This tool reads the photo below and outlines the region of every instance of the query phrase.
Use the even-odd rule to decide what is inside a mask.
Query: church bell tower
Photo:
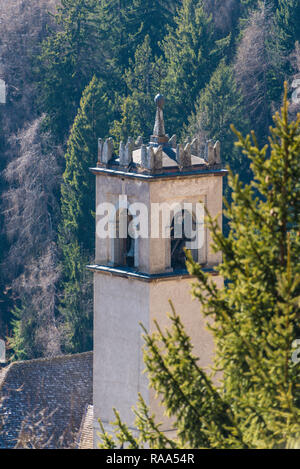
[[[122,419],[134,430],[134,415],[130,409],[136,404],[139,391],[160,421],[164,420],[160,406],[148,386],[142,355],[142,332],[139,322],[151,331],[155,318],[162,328],[168,325],[169,299],[173,301],[176,311],[180,314],[194,346],[194,353],[198,356],[200,365],[204,367],[211,365],[214,349],[213,339],[206,327],[199,303],[191,299],[191,278],[186,271],[184,252],[185,247],[190,249],[195,260],[200,263],[203,269],[215,276],[214,280],[217,285],[222,285],[223,279],[215,273],[214,268],[221,260],[221,254],[210,251],[211,237],[204,223],[204,206],[222,225],[222,180],[227,171],[222,168],[220,156],[220,144],[209,141],[203,144],[196,138],[177,144],[175,135],[170,138],[166,135],[163,114],[164,96],[156,95],[156,116],[154,130],[149,143],[144,144],[141,137],[135,141],[130,137],[127,143],[121,142],[117,152],[111,138],[104,141],[99,138],[97,167],[90,169],[96,177],[96,251],[95,264],[87,267],[94,273],[94,440],[96,446],[100,417],[105,427],[110,432],[110,422],[114,420],[113,407],[119,410]],[[165,421],[163,429],[168,430],[168,422]]]

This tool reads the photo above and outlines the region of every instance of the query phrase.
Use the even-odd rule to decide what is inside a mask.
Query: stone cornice
[[[96,265],[88,265],[87,269],[95,273],[103,274],[121,277],[147,282],[164,281],[185,278],[195,278],[195,276],[190,275],[187,270],[180,270],[169,272],[151,274],[142,272],[138,272],[133,269],[125,267],[111,267],[111,266],[95,264]],[[209,273],[214,276],[219,275],[214,269],[213,267],[203,267],[203,272]]]

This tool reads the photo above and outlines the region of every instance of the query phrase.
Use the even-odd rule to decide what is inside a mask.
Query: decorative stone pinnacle
[[[153,132],[153,136],[151,136],[151,141],[153,141],[153,143],[164,143],[168,142],[168,138],[165,133],[165,129],[163,111],[165,100],[164,96],[160,94],[157,94],[154,100],[155,103],[157,107],[156,114],[155,123]]]
[[[164,108],[165,103],[165,99],[163,95],[159,94],[157,94],[154,99],[155,104],[162,109]]]

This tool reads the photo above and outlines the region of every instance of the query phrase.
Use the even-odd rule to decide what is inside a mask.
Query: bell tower
[[[198,356],[200,365],[204,367],[211,365],[214,348],[213,340],[205,325],[198,302],[191,299],[191,279],[185,268],[184,247],[190,248],[194,259],[201,264],[202,269],[212,274],[217,285],[222,285],[223,279],[215,274],[214,268],[221,260],[221,254],[210,251],[211,237],[204,223],[204,207],[222,223],[222,180],[227,171],[222,168],[220,156],[220,144],[209,141],[203,144],[196,138],[177,145],[175,134],[170,138],[166,135],[163,115],[164,99],[161,94],[155,97],[156,111],[154,130],[149,143],[144,144],[141,137],[135,141],[130,137],[127,143],[121,142],[117,153],[112,139],[103,140],[99,139],[97,167],[90,169],[96,177],[96,249],[95,264],[87,267],[94,272],[94,439],[96,445],[99,426],[97,421],[100,417],[106,429],[110,430],[109,422],[114,420],[113,407],[117,408],[122,418],[130,428],[134,429],[134,416],[131,410],[140,391],[160,421],[164,420],[161,409],[148,386],[146,375],[142,373],[144,368],[142,353],[143,340],[140,322],[150,331],[155,318],[163,329],[168,324],[169,298],[173,301],[176,311],[180,314],[194,345],[194,353]],[[169,423],[165,422],[163,429],[168,430]]]

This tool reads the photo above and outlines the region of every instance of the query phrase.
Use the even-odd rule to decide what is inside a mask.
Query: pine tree
[[[168,0],[164,2],[160,0],[150,1],[133,0],[129,2],[124,0],[101,0],[100,5],[101,31],[105,42],[105,47],[109,54],[106,54],[107,72],[107,78],[109,78],[110,85],[118,96],[126,97],[130,93],[127,87],[127,81],[125,77],[126,70],[131,67],[132,62],[134,61],[137,49],[141,47],[147,36],[150,38],[150,47],[154,54],[159,56],[163,53],[160,48],[159,43],[166,34],[167,26],[173,24],[173,15],[179,0]],[[120,104],[117,101],[116,106]]]
[[[156,55],[161,55],[161,50],[159,45],[165,36],[169,26],[173,26],[173,17],[177,6],[179,6],[181,2],[172,0],[132,0],[132,10],[131,14],[133,27],[138,33],[137,38],[140,44],[143,42],[146,36],[149,36],[151,48]]]
[[[241,159],[240,155],[234,144],[234,137],[229,127],[231,123],[238,127],[241,132],[247,131],[247,114],[242,101],[242,97],[237,85],[232,68],[222,60],[208,83],[202,91],[197,99],[195,107],[195,112],[190,116],[187,131],[187,135],[199,135],[201,139],[208,139],[219,140],[222,144],[222,158],[225,163],[229,165],[233,172],[237,172],[245,179],[245,174],[241,175],[246,169],[245,159]]]
[[[162,45],[166,61],[167,73],[163,85],[162,90],[168,100],[168,105],[170,109],[167,127],[171,133],[175,133],[181,130],[183,124],[186,123],[188,117],[194,109],[195,100],[200,91],[209,80],[211,74],[217,66],[220,48],[216,45],[214,34],[214,29],[211,17],[207,16],[202,0],[183,0],[182,7],[178,10],[178,14],[175,18],[175,29],[171,30]]]
[[[37,257],[31,257],[29,265],[25,265],[23,275],[13,285],[13,290],[15,302],[10,311],[12,316],[11,324],[12,330],[12,334],[8,338],[11,360],[17,360],[32,359],[42,357],[51,357],[61,355],[59,322],[57,319],[57,287],[59,275],[57,252],[57,247],[54,242],[44,247],[44,254]]]
[[[48,113],[44,124],[61,139],[66,135],[75,117],[77,108],[84,88],[90,81],[94,73],[102,73],[104,64],[102,40],[103,34],[101,27],[99,4],[98,0],[61,0],[61,4],[57,8],[57,13],[54,18],[57,25],[56,29],[51,31],[48,38],[42,43],[42,51],[37,64],[37,70],[41,93],[40,100],[42,111]]]
[[[269,145],[259,149],[254,134],[245,138],[237,131],[237,146],[250,158],[254,179],[249,185],[243,185],[238,176],[230,175],[230,181],[233,191],[233,202],[227,209],[231,230],[227,239],[222,235],[216,221],[208,217],[210,229],[213,235],[215,249],[223,251],[223,260],[217,269],[226,281],[225,287],[218,289],[212,280],[188,254],[188,271],[197,277],[193,289],[195,297],[199,299],[204,314],[214,319],[211,329],[217,344],[216,368],[222,372],[222,378],[216,388],[210,376],[199,367],[189,339],[184,330],[179,316],[173,311],[170,317],[172,328],[164,333],[157,324],[157,332],[145,335],[146,342],[145,361],[151,385],[160,396],[168,416],[173,416],[177,439],[172,440],[162,433],[141,397],[136,412],[139,437],[135,438],[116,413],[117,441],[130,447],[172,448],[270,448],[289,447],[300,438],[300,409],[299,364],[292,360],[294,340],[299,337],[300,301],[299,231],[300,219],[300,167],[299,163],[300,143],[300,115],[295,122],[288,122],[288,104],[285,98],[281,116],[277,113],[274,117],[275,125],[271,132]],[[114,448],[117,444],[109,435],[102,434],[104,448]]]
[[[66,167],[61,188],[61,209],[62,219],[59,230],[59,244],[62,251],[63,277],[63,296],[60,310],[64,320],[67,333],[66,349],[72,351],[78,351],[90,350],[92,343],[92,299],[91,282],[86,271],[85,267],[94,254],[94,217],[93,212],[95,208],[95,185],[94,178],[88,169],[95,165],[97,151],[97,138],[106,136],[108,131],[107,127],[109,107],[102,82],[94,77],[84,91],[68,142],[66,156]]]
[[[13,351],[11,358],[13,360],[21,360],[32,359],[37,358],[38,355],[35,352],[34,347],[31,346],[32,340],[35,335],[37,325],[33,315],[29,315],[27,305],[23,304],[21,308],[15,307],[11,313],[13,317],[11,324],[13,332],[12,336],[8,341],[10,347]]]
[[[300,26],[299,22],[300,12],[300,4],[299,0],[277,0],[275,3],[277,4],[276,13],[276,21],[279,28],[279,38],[284,49],[286,53],[290,53],[294,46],[296,41],[300,41]]]
[[[160,76],[161,60],[154,57],[151,47],[149,34],[147,35],[143,43],[137,47],[135,54],[134,61],[130,61],[129,67],[124,74],[128,92],[127,96],[120,100],[120,110],[121,118],[115,121],[111,130],[112,135],[118,140],[126,141],[129,136],[137,137],[142,136],[147,142],[152,132],[151,126],[154,122],[153,99],[159,90],[160,80]]]
[[[143,42],[138,38],[140,30],[135,21],[135,15],[133,11],[132,3],[125,0],[102,0],[100,3],[100,8],[101,28],[103,35],[106,50],[109,51],[107,61],[109,65],[108,69],[110,74],[110,82],[112,80],[116,91],[123,93],[125,90],[123,78],[123,74],[129,63],[134,57],[135,50],[139,42]]]

